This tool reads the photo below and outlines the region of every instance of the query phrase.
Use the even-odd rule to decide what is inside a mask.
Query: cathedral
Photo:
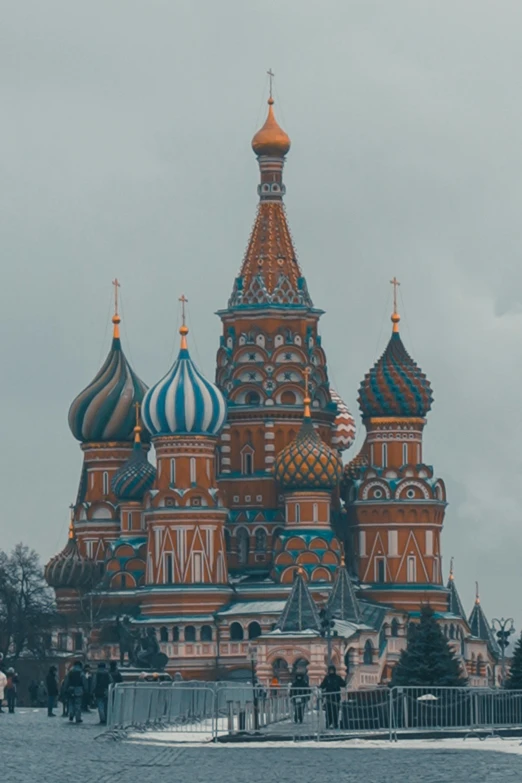
[[[366,434],[360,453],[342,460],[355,438],[355,421],[338,392],[332,388],[318,323],[323,311],[314,305],[298,260],[285,212],[283,171],[291,140],[277,122],[271,96],[266,121],[251,142],[259,166],[258,207],[246,252],[226,306],[218,312],[222,325],[214,381],[205,376],[192,360],[183,295],[178,357],[164,376],[149,387],[129,364],[120,337],[116,280],[112,346],[100,371],[70,405],[69,426],[84,456],[66,547],[46,565],[45,574],[65,623],[52,642],[64,654],[86,655],[92,661],[119,657],[115,627],[123,617],[134,634],[155,634],[169,671],[186,679],[249,679],[254,669],[261,682],[288,681],[297,667],[306,667],[312,684],[322,680],[329,656],[354,689],[386,684],[406,642],[408,625],[419,617],[422,604],[430,604],[473,686],[485,686],[497,681],[499,650],[478,598],[469,618],[464,611],[452,571],[446,585],[443,580],[441,538],[447,500],[444,482],[423,459],[423,432],[433,400],[430,382],[403,345],[396,296],[388,345],[359,385],[359,403]]]

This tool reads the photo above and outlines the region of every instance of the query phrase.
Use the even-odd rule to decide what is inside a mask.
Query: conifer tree
[[[515,646],[510,671],[504,685],[505,689],[516,690],[522,690],[522,633]]]
[[[400,658],[393,671],[392,680],[392,686],[442,686],[459,687],[467,685],[467,680],[461,669],[459,662],[452,651],[435,618],[433,610],[428,606],[423,606],[421,612],[421,618],[418,624],[410,626],[407,648],[401,652]]]

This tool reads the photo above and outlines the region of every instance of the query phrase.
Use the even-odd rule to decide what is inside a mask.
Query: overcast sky
[[[124,348],[139,376],[150,385],[167,370],[177,347],[178,297],[183,291],[189,299],[192,354],[211,377],[221,326],[213,312],[226,305],[254,219],[258,173],[249,140],[265,118],[268,67],[276,72],[276,114],[293,141],[285,170],[287,212],[300,260],[314,303],[327,311],[320,324],[332,382],[356,414],[358,382],[384,348],[390,333],[391,276],[401,279],[401,331],[407,348],[430,378],[436,398],[425,435],[425,459],[447,483],[449,503],[443,540],[445,575],[454,554],[457,583],[467,608],[471,608],[476,578],[487,615],[513,614],[521,628],[522,482],[521,358],[522,334],[522,113],[520,88],[522,4],[517,0],[263,0],[88,0],[5,0],[0,3],[0,169],[2,500],[0,547],[8,548],[23,539],[47,558],[65,544],[69,505],[76,495],[83,455],[66,425],[69,403],[96,373],[110,346],[111,279],[122,280]],[[353,454],[364,438],[360,428]]]

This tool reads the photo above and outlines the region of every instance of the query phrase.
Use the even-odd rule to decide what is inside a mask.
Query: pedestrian
[[[7,701],[8,712],[12,714],[15,712],[15,708],[17,691],[17,686],[19,683],[19,678],[12,667],[7,669],[6,676],[7,674],[7,682],[5,688],[5,693]]]
[[[62,680],[60,686],[59,696],[59,700],[62,704],[62,717],[67,717],[68,714],[69,700],[66,684],[67,680],[67,674]]]
[[[37,703],[38,683],[33,678],[28,686],[28,690],[30,698],[31,707],[37,707]]]
[[[69,722],[75,720],[77,724],[82,723],[81,715],[83,698],[86,691],[86,683],[81,662],[77,661],[72,667],[66,678],[66,689],[68,697],[68,706]]]
[[[109,671],[111,678],[113,684],[117,684],[123,682],[123,678],[116,661],[111,661],[109,667]]]
[[[337,729],[338,727],[340,703],[341,699],[341,688],[345,687],[346,681],[336,673],[336,667],[333,665],[329,665],[327,674],[323,680],[320,687],[323,693],[324,702],[324,706],[326,713],[326,727]]]
[[[93,678],[93,691],[97,706],[100,720],[100,724],[104,725],[107,721],[107,714],[109,691],[112,679],[104,661],[98,663],[97,670]]]
[[[0,713],[3,713],[2,706],[4,698],[4,694],[7,683],[7,677],[5,673],[0,669]]]
[[[278,677],[274,675],[271,680],[270,686],[271,692],[271,696],[277,696],[280,685],[279,679]]]
[[[45,707],[47,702],[47,694],[44,682],[45,681],[41,680],[37,687],[37,707]]]
[[[47,713],[48,717],[55,717],[53,710],[56,704],[56,700],[59,693],[59,690],[57,676],[57,668],[53,664],[49,669],[46,679],[47,701]]]
[[[84,675],[85,683],[85,688],[84,693],[82,699],[82,710],[85,712],[90,712],[90,708],[92,704],[92,699],[93,695],[92,688],[92,674],[90,665],[86,664],[83,671]]]
[[[298,670],[295,676],[290,689],[290,695],[294,710],[294,723],[303,723],[305,708],[310,696],[309,680],[306,673]]]

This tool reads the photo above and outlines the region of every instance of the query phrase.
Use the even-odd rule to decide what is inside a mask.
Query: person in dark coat
[[[70,723],[75,719],[77,724],[82,723],[81,713],[83,697],[87,689],[87,685],[84,677],[82,663],[78,660],[70,670],[65,681],[65,688],[68,695],[68,700],[69,706],[68,710]]]
[[[111,678],[113,684],[117,684],[123,682],[123,678],[116,661],[111,661],[109,667],[109,671]]]
[[[90,664],[85,664],[83,671],[84,678],[85,684],[85,688],[84,693],[82,699],[82,710],[85,712],[90,712],[90,708],[92,704],[93,695],[93,691],[92,687],[93,683],[93,676],[91,670]]]
[[[310,695],[309,679],[305,672],[298,671],[295,676],[290,689],[290,695],[294,709],[294,723],[303,723],[305,708]]]
[[[17,692],[17,687],[19,683],[19,679],[13,668],[8,668],[6,673],[7,681],[5,689],[5,694],[8,707],[8,712],[12,714],[15,712],[15,708]]]
[[[320,687],[322,691],[326,715],[326,727],[337,729],[338,727],[340,703],[341,699],[341,689],[346,686],[346,682],[341,676],[336,673],[336,667],[333,665],[329,665],[327,674],[323,680]]]
[[[38,683],[33,679],[28,686],[28,690],[30,698],[31,707],[36,707],[37,705],[38,687]]]
[[[59,691],[57,676],[57,670],[56,666],[50,666],[46,679],[47,703],[47,713],[48,717],[55,717],[53,710],[55,706]]]
[[[107,720],[107,714],[109,690],[112,680],[111,676],[108,670],[107,670],[105,662],[99,662],[93,681],[93,693],[96,700],[100,720],[100,724],[106,724]]]

